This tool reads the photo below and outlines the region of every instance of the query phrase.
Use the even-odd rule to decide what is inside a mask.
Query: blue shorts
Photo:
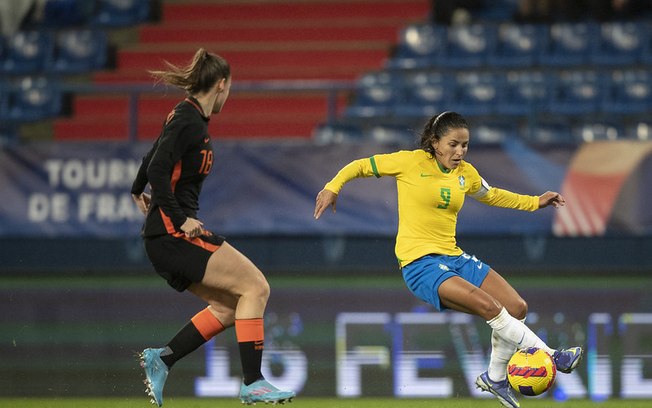
[[[439,286],[446,280],[454,276],[458,276],[476,286],[479,287],[487,276],[490,266],[477,259],[476,257],[464,253],[458,256],[434,255],[426,255],[410,263],[402,268],[402,273],[407,286],[413,294],[422,300],[434,306],[437,310],[441,311],[447,309],[441,303],[438,292]]]

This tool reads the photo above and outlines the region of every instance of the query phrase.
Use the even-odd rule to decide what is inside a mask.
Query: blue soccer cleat
[[[277,388],[264,379],[261,379],[247,386],[243,383],[241,386],[239,397],[242,403],[247,405],[256,404],[257,402],[261,402],[275,404],[283,404],[287,402],[291,402],[295,396],[295,392],[291,391],[284,391]]]
[[[476,386],[482,390],[489,392],[496,396],[503,406],[509,408],[517,408],[521,406],[514,396],[511,387],[506,379],[502,381],[496,382],[492,381],[488,376],[486,371],[476,378]]]
[[[559,350],[554,352],[553,357],[557,370],[563,373],[569,373],[573,371],[577,366],[581,360],[583,356],[583,349],[580,347],[571,347],[571,348]]]
[[[163,390],[168,374],[169,370],[166,364],[161,360],[160,355],[166,348],[160,348],[156,349],[150,348],[146,348],[139,356],[141,361],[140,364],[144,369],[146,377],[145,382],[147,394],[152,397],[151,402],[159,407],[163,406]]]

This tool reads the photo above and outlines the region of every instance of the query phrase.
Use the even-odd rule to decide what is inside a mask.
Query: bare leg
[[[235,319],[246,319],[259,318],[263,316],[270,291],[269,284],[260,270],[246,257],[225,241],[222,246],[209,259],[205,275],[201,283],[194,284],[189,287],[190,291],[210,304],[217,316],[221,316],[225,319],[224,323],[226,327]],[[230,317],[231,309],[235,313]]]

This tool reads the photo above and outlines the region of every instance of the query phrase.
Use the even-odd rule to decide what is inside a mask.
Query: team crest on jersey
[[[464,176],[459,176],[458,178],[460,187],[462,190],[465,186],[465,178]]]

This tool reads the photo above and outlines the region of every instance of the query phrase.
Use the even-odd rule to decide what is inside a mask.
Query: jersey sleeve
[[[519,194],[506,190],[492,187],[483,179],[475,169],[472,169],[472,176],[473,180],[467,195],[483,203],[491,206],[514,209],[526,211],[536,211],[539,207],[539,197]]]
[[[400,170],[400,159],[402,152],[395,152],[397,153],[381,154],[375,155],[368,158],[354,160],[342,168],[331,181],[326,184],[324,188],[338,194],[345,184],[355,178],[366,177],[396,176]]]
[[[158,145],[158,139],[157,139],[148,153],[144,156],[142,160],[136,176],[132,184],[131,193],[135,195],[139,195],[143,193],[148,183],[147,172],[148,167],[152,157]]]
[[[166,126],[159,140],[158,145],[152,156],[147,169],[147,178],[151,186],[153,198],[164,212],[171,220],[177,230],[183,225],[187,217],[181,208],[174,194],[173,187],[173,181],[175,167],[181,160],[196,135],[189,127],[186,122],[175,116]]]

